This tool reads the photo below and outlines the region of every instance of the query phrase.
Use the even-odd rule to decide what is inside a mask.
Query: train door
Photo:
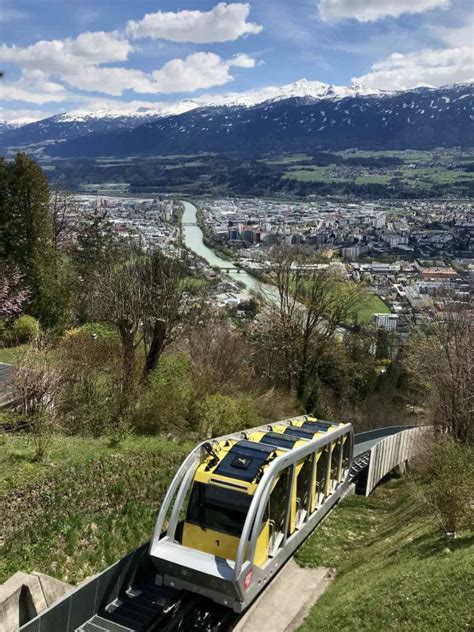
[[[269,557],[274,556],[283,543],[289,533],[290,527],[290,514],[293,501],[292,487],[293,483],[293,465],[282,471],[272,490],[269,501],[269,523],[270,527],[269,542]]]
[[[310,509],[310,500],[312,485],[312,471],[313,455],[309,455],[298,464],[297,469],[296,498],[296,527],[299,527],[305,520]]]
[[[329,451],[329,446],[325,446],[320,449],[317,456],[316,477],[316,506],[319,508],[325,500],[327,493],[327,477],[328,473]]]

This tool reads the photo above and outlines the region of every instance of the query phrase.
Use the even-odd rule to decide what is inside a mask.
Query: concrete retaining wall
[[[72,586],[66,583],[38,572],[27,573],[17,572],[3,584],[0,587],[0,632],[16,632],[19,628],[55,602],[67,593],[72,590]]]

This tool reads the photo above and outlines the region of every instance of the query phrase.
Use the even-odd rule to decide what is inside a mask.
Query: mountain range
[[[203,97],[171,103],[131,107],[126,105],[93,111],[80,110],[58,115],[12,129],[0,124],[0,148],[6,151],[21,148],[31,152],[50,156],[79,157],[186,154],[203,152],[230,153],[252,156],[268,153],[299,152],[350,148],[371,149],[428,149],[441,146],[473,146],[473,84],[457,84],[440,88],[423,87],[401,92],[367,90],[357,86],[346,88],[311,81],[301,80],[292,84],[215,97]]]

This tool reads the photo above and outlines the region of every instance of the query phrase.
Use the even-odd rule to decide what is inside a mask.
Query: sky
[[[474,73],[474,14],[469,0],[255,0],[247,3],[198,0],[0,0],[0,69],[5,72],[0,84],[0,119],[27,121],[74,109],[97,109],[125,103],[156,103],[286,84],[303,78],[336,85],[360,84],[365,87],[394,90],[423,85],[439,86],[457,82],[472,81]]]

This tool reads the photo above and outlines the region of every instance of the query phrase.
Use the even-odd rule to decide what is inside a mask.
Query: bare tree
[[[184,300],[183,269],[180,263],[166,258],[159,253],[149,256],[142,255],[129,251],[122,264],[108,263],[97,280],[94,296],[96,314],[99,319],[116,327],[120,336],[122,348],[122,390],[126,400],[132,391],[136,374],[136,349],[141,343],[145,343],[146,355],[143,372],[145,376],[155,369],[164,348],[173,337],[178,323]]]
[[[145,273],[149,281],[148,301],[145,307],[143,319],[143,330],[146,353],[143,375],[144,379],[157,367],[162,353],[166,346],[173,341],[179,323],[182,318],[186,301],[186,289],[184,281],[186,271],[182,262],[170,259],[157,252],[148,259]]]
[[[80,220],[79,206],[73,194],[62,187],[57,186],[52,189],[50,201],[50,214],[52,222],[53,232],[53,242],[55,251],[66,245],[75,229],[77,228]]]
[[[470,308],[466,308],[447,312],[445,318],[434,321],[430,324],[415,331],[406,347],[404,355],[405,366],[409,372],[413,384],[417,385],[419,395],[428,405],[432,422],[439,430],[449,432],[457,441],[472,442],[474,437],[474,326]]]
[[[16,403],[16,407],[28,428],[32,431],[35,440],[36,450],[36,456],[39,460],[44,457],[56,424],[57,399],[59,398],[64,378],[64,372],[57,364],[49,361],[46,353],[32,348],[26,355],[15,372],[12,382],[12,391],[13,399]]]
[[[279,300],[268,304],[259,321],[257,338],[264,344],[259,350],[268,364],[268,373],[285,380],[287,389],[295,389],[299,399],[308,410],[313,408],[318,397],[318,371],[321,354],[342,326],[350,321],[355,314],[365,295],[365,290],[362,285],[350,282],[337,273],[325,268],[308,268],[300,258],[290,249],[277,250],[273,256],[273,270]]]

